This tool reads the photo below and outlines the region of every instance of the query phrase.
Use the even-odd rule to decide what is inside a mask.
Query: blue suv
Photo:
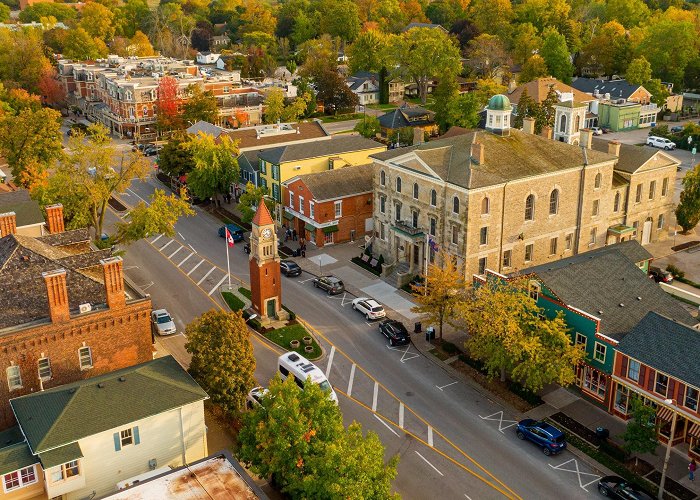
[[[538,421],[531,419],[526,419],[519,422],[516,429],[516,434],[518,438],[522,440],[527,439],[533,442],[542,448],[545,455],[557,454],[566,448],[566,443],[564,433],[546,422]]]

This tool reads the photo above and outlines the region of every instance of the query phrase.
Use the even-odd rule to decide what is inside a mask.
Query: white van
[[[303,389],[306,380],[310,377],[311,382],[319,385],[322,390],[329,393],[329,397],[337,404],[338,400],[337,396],[321,369],[319,368],[302,356],[295,352],[287,352],[278,358],[278,368],[283,381],[289,376],[293,376],[298,386]]]

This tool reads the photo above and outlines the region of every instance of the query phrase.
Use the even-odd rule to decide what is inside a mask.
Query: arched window
[[[414,183],[413,186],[413,197],[414,199],[418,199],[419,195],[419,187],[417,183]]]
[[[397,177],[396,180],[396,192],[401,193],[402,187],[402,181],[400,177]]]
[[[437,194],[435,190],[433,190],[435,189],[431,190],[431,195],[430,202],[431,206],[436,206],[437,202]]]
[[[482,199],[481,206],[481,215],[485,215],[489,214],[490,210],[490,200],[487,196]]]
[[[621,196],[619,191],[617,192],[616,192],[614,200],[614,212],[618,212],[620,208],[620,202]]]
[[[386,176],[385,171],[381,170],[380,173],[380,184],[381,186],[385,186],[386,184]]]
[[[566,115],[561,115],[560,122],[560,131],[561,133],[565,133],[566,131]]]
[[[460,202],[458,197],[456,195],[453,199],[453,213],[458,214],[459,214],[460,206]]]
[[[549,210],[550,215],[554,215],[558,213],[559,194],[559,190],[558,189],[554,189],[551,193],[550,195]]]
[[[525,204],[525,220],[527,221],[534,220],[535,199],[534,195],[530,194],[526,199]]]
[[[579,128],[580,126],[579,121],[577,118],[574,122],[574,128],[575,128],[574,132],[579,132],[580,129]]]
[[[597,189],[601,187],[601,183],[602,177],[600,173],[597,173],[595,177],[594,186]]]

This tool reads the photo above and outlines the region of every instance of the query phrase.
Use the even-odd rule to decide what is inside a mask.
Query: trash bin
[[[422,329],[422,325],[421,322],[416,322],[415,324],[414,333],[421,333]]]
[[[428,327],[426,330],[425,334],[426,338],[426,341],[430,341],[435,339],[435,331],[434,327]]]
[[[597,437],[601,439],[602,440],[606,440],[609,436],[609,431],[607,428],[601,427],[597,427],[595,432]]]

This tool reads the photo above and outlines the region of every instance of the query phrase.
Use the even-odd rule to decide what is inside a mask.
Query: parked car
[[[244,230],[240,227],[235,224],[226,224],[225,226],[221,226],[218,231],[219,237],[225,237],[225,229],[227,228],[232,237],[235,242],[244,241]]]
[[[352,305],[353,309],[358,311],[365,316],[367,320],[383,318],[387,315],[382,305],[375,300],[367,297],[361,297],[353,300]]]
[[[672,150],[676,148],[676,144],[668,139],[656,136],[649,136],[647,139],[646,144],[650,146],[655,147],[661,148],[665,150]]]
[[[261,406],[261,401],[264,395],[266,395],[269,391],[265,387],[257,386],[250,390],[246,397],[246,403],[248,408],[251,409],[255,408],[257,406]]]
[[[542,447],[543,453],[548,456],[563,451],[566,447],[566,443],[564,433],[555,427],[545,422],[531,419],[524,419],[518,423],[516,430],[516,434],[519,439],[523,440],[527,439]]]
[[[647,493],[636,489],[627,483],[625,479],[617,476],[605,476],[599,480],[598,486],[598,490],[601,495],[615,499],[628,500],[653,500],[653,497]]]
[[[87,135],[88,135],[88,126],[82,123],[76,123],[71,125],[67,133],[69,137],[77,134],[80,133]]]
[[[383,321],[379,325],[379,332],[386,336],[391,346],[402,345],[410,344],[410,334],[404,325],[399,321],[388,319]]]
[[[670,272],[654,266],[649,266],[649,276],[654,279],[657,283],[661,282],[669,284],[673,282],[673,276]]]
[[[680,125],[678,125],[670,128],[670,132],[674,133],[678,133],[683,131],[685,127]]]
[[[590,127],[590,129],[593,133],[595,135],[601,135],[603,134],[603,130],[599,127]]]
[[[160,335],[172,335],[176,333],[176,326],[170,314],[164,309],[152,311],[151,318],[152,325],[155,331]]]
[[[289,277],[299,276],[302,272],[302,268],[295,262],[290,260],[281,260],[280,265],[281,273]]]
[[[143,152],[147,147],[155,146],[153,144],[149,143],[137,143],[139,144],[134,144],[132,147],[132,151],[139,151]]]
[[[339,294],[345,292],[344,283],[340,279],[332,275],[323,276],[314,278],[313,283],[314,287],[323,289],[330,295]]]

